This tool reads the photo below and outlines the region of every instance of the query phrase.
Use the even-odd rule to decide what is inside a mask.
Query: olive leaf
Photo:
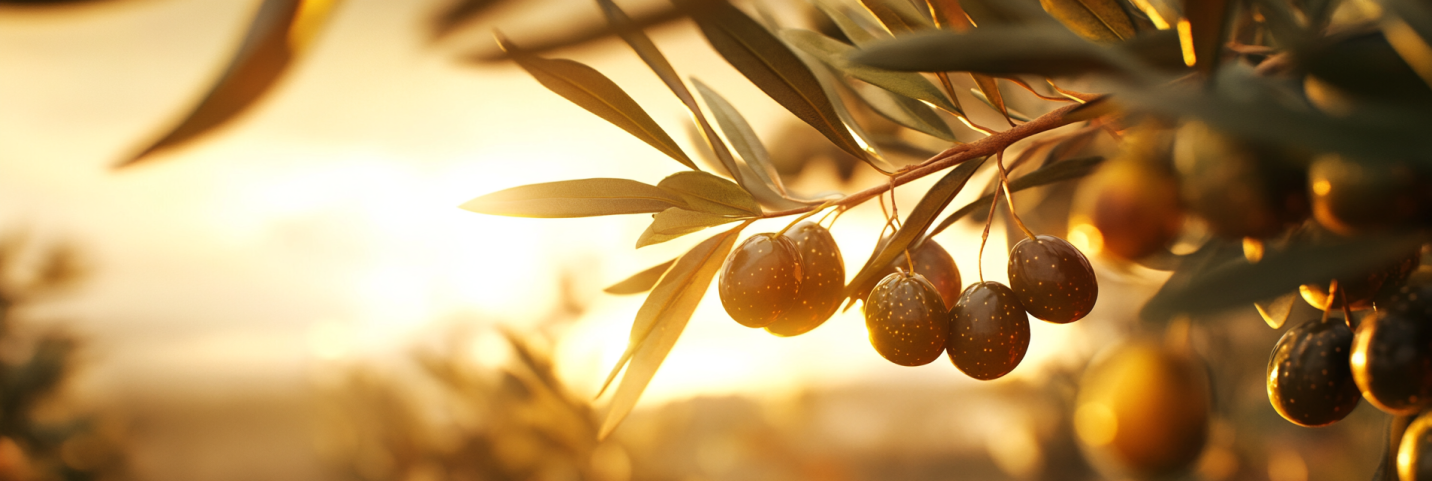
[[[982,100],[1004,116],[1011,126],[1014,125],[1010,112],[1004,101],[1003,96],[999,89],[997,81],[993,76],[972,72],[970,74],[982,95]]]
[[[1010,181],[1008,190],[1015,192],[1059,182],[1083,177],[1089,175],[1105,159],[1101,157],[1088,157],[1090,158],[1073,159],[1052,163]],[[962,207],[942,220],[931,232],[928,236],[935,236],[964,217],[976,212],[987,210],[994,197],[992,193],[983,196]]]
[[[1086,39],[1098,42],[1109,43],[1131,39],[1137,31],[1128,15],[1116,0],[1039,0],[1043,9],[1075,33]]]
[[[645,33],[617,6],[610,0],[597,0],[608,22],[648,66],[668,87],[686,107],[698,125],[703,138],[728,174],[740,184],[746,184],[735,160],[703,114],[693,95],[682,81],[680,76],[661,52]]]
[[[477,197],[461,205],[462,209],[485,214],[520,217],[559,218],[659,212],[675,207],[687,208],[687,203],[683,196],[670,190],[627,179],[605,178],[595,178],[525,185],[506,189]]]
[[[227,67],[204,96],[185,117],[158,139],[115,166],[120,168],[135,164],[149,158],[154,154],[186,143],[225,124],[249,109],[274,87],[296,58],[306,52],[339,0],[265,0],[258,9],[237,52],[231,58]]]
[[[850,46],[812,31],[800,29],[783,29],[780,37],[802,51],[835,69],[847,75],[906,97],[927,102],[949,112],[960,112],[958,108],[931,82],[917,73],[889,71],[851,62],[848,57],[855,49]]]
[[[644,270],[604,289],[603,291],[610,294],[619,295],[634,294],[646,292],[652,289],[663,275],[671,269],[677,259],[674,259]]]
[[[1330,282],[1333,278],[1361,275],[1385,265],[1417,249],[1427,239],[1422,235],[1405,234],[1395,235],[1369,236],[1346,240],[1293,244],[1282,250],[1266,253],[1258,263],[1252,265],[1240,256],[1226,256],[1230,260],[1215,264],[1189,277],[1186,281],[1176,283],[1172,280],[1149,300],[1140,314],[1147,320],[1165,320],[1179,313],[1200,314],[1259,301],[1295,290],[1302,284]]]
[[[1376,31],[1330,37],[1311,42],[1293,50],[1297,63],[1309,74],[1355,96],[1399,103],[1418,102],[1425,106],[1432,103],[1432,89],[1394,47],[1391,40],[1396,34],[1388,34],[1385,26],[1383,32]]]
[[[1109,52],[1089,43],[1066,31],[1034,27],[982,27],[960,34],[943,31],[920,32],[891,40],[874,43],[857,51],[852,58],[853,62],[883,69],[902,71],[963,71],[999,75],[1030,74],[1057,76],[1093,72],[1123,71],[1122,63]]]
[[[648,228],[638,239],[636,247],[639,248],[670,240],[714,226],[751,218],[750,216],[742,217],[732,217],[687,210],[679,208],[670,208],[655,215],[652,223]]]
[[[761,208],[747,191],[729,180],[705,172],[678,172],[660,181],[657,186],[680,196],[690,209],[719,215],[738,216],[754,216],[762,214]]]
[[[829,98],[838,116],[848,128],[852,135],[864,145],[868,146],[868,155],[858,158],[879,172],[890,175],[897,169],[884,159],[877,144],[872,141],[873,137],[858,123],[843,102],[839,90],[843,85],[836,74],[828,67],[818,61],[803,53],[797,53],[800,57],[812,70],[820,85],[822,94]]]
[[[831,140],[835,145],[859,158],[867,158],[871,156],[853,136],[837,112],[830,99],[823,95],[819,82],[810,68],[783,43],[754,20],[727,2],[697,2],[693,0],[678,0],[677,4],[685,8],[714,49],[734,67],[771,98]]]
[[[980,89],[970,89],[970,93],[980,100],[992,109],[1005,114],[1006,118],[1012,120],[1018,120],[1024,122],[1029,122],[1031,118],[1017,111],[1011,110],[1004,106],[1001,98],[1001,102],[998,106],[987,96],[985,92]]]
[[[944,28],[951,28],[957,31],[962,31],[975,27],[962,7],[960,0],[925,0],[925,3],[931,12],[937,26]]]
[[[815,6],[835,23],[838,29],[857,46],[866,44],[873,41],[884,38],[889,38],[889,34],[885,32],[874,33],[864,27],[861,22],[863,20],[867,23],[874,23],[874,19],[868,19],[861,17],[858,21],[856,16],[860,15],[859,11],[854,11],[846,7],[846,4],[835,0],[814,0]]]
[[[623,90],[607,77],[596,70],[579,62],[566,59],[547,59],[525,52],[497,33],[497,42],[511,54],[516,63],[547,88],[586,110],[613,124],[691,169],[698,169],[694,163],[665,131]]]
[[[878,113],[901,125],[946,141],[957,142],[956,137],[944,120],[928,105],[917,100],[892,93],[884,89],[872,87],[868,88],[857,88],[847,85],[867,104]]]
[[[1057,24],[1056,20],[1051,17],[1033,2],[1027,1],[993,0],[960,0],[960,6],[972,23],[983,28],[994,26],[1027,25],[1047,28]]]
[[[739,154],[752,169],[753,173],[778,193],[785,193],[785,188],[771,160],[768,152],[745,118],[723,97],[700,81],[693,78],[692,83],[711,109],[721,129]]]
[[[1183,0],[1183,12],[1188,24],[1179,24],[1181,42],[1185,42],[1184,51],[1193,53],[1193,59],[1184,60],[1205,75],[1211,75],[1216,69],[1221,57],[1220,53],[1226,37],[1228,18],[1232,13],[1231,2],[1227,0]],[[1188,33],[1184,34],[1185,28]]]
[[[524,50],[537,54],[584,45],[620,34],[617,28],[609,24],[591,23],[568,29],[563,29],[560,35],[529,39],[523,39]],[[637,29],[666,25],[686,18],[678,9],[668,6],[656,8],[644,10],[633,17],[629,18],[629,25]],[[490,62],[506,60],[511,56],[501,49],[490,49],[472,53],[466,56],[468,60],[476,62]],[[488,1],[486,0],[468,0],[472,1]]]
[[[849,308],[856,301],[852,297],[874,282],[884,269],[914,241],[922,236],[938,215],[962,189],[973,174],[983,163],[985,157],[965,161],[954,168],[935,183],[910,212],[901,226],[884,246],[876,251],[852,279],[845,292],[845,297],[852,298],[845,308]]]
[[[861,4],[883,24],[890,32],[895,34],[933,28],[930,18],[926,17],[905,0],[861,0]]]
[[[1299,292],[1293,291],[1271,299],[1267,299],[1254,302],[1255,307],[1264,321],[1273,329],[1280,329],[1289,317],[1296,300],[1298,300],[1300,296]]]
[[[614,430],[632,409],[681,334],[744,226],[744,224],[702,242],[678,258],[673,266],[657,283],[637,313],[632,329],[629,344],[600,391],[604,392],[624,366],[626,371],[616,390],[599,432],[599,438],[604,438]]]

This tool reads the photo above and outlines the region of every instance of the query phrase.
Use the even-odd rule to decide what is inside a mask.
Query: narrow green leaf
[[[857,95],[878,113],[901,125],[950,142],[958,142],[954,134],[948,126],[930,106],[917,100],[892,93],[884,89],[874,87],[864,88],[856,88],[850,85]]]
[[[1360,275],[1386,265],[1418,248],[1427,239],[1420,235],[1386,235],[1320,243],[1294,244],[1281,251],[1269,252],[1255,265],[1238,258],[1207,270],[1170,289],[1160,290],[1145,306],[1141,314],[1147,320],[1163,320],[1179,313],[1200,314],[1241,305],[1284,294],[1308,283],[1327,283],[1334,278]]]
[[[1255,307],[1265,322],[1273,329],[1280,329],[1289,317],[1296,300],[1300,299],[1300,293],[1297,291],[1293,291],[1271,299],[1254,302]]]
[[[1091,173],[1104,160],[1103,156],[1086,158],[1066,160],[1047,165],[1027,174],[1011,180],[1009,186],[1011,192],[1016,192],[1057,182],[1084,177]],[[994,194],[987,194],[959,209],[945,218],[931,231],[930,236],[936,235],[966,216],[976,212],[987,210],[994,197]]]
[[[1117,0],[1039,0],[1043,9],[1075,33],[1088,40],[1105,43],[1111,43],[1131,39],[1136,33],[1134,25]]]
[[[531,53],[538,54],[586,45],[618,35],[617,29],[607,24],[595,23],[584,24],[568,29],[563,29],[555,35],[529,38],[522,37],[524,50]],[[630,19],[630,24],[638,29],[663,26],[684,20],[686,16],[674,7],[667,6],[642,11]],[[510,55],[499,48],[487,48],[464,55],[467,60],[475,62],[494,62],[510,60]],[[513,0],[498,0],[508,2]]]
[[[596,70],[581,63],[565,59],[547,59],[526,53],[498,34],[498,41],[512,56],[516,63],[534,77],[545,87],[586,110],[613,124],[691,169],[698,169],[694,163],[665,131],[623,90],[607,77]]]
[[[740,184],[744,185],[747,181],[742,177],[736,161],[703,114],[695,99],[674,68],[651,40],[623,11],[610,0],[596,0],[609,23],[648,66],[668,87],[686,107],[699,127],[701,135],[728,174]]]
[[[1183,13],[1188,22],[1188,26],[1179,25],[1180,29],[1187,29],[1188,34],[1180,36],[1182,41],[1190,43],[1195,58],[1194,67],[1207,76],[1211,76],[1221,59],[1221,51],[1227,35],[1227,24],[1233,9],[1229,0],[1183,0]]]
[[[670,235],[683,235],[701,230],[710,227],[750,218],[751,217],[731,217],[676,208],[671,208],[655,215],[651,226],[653,231],[659,234]]]
[[[1014,125],[1008,108],[1005,103],[996,79],[989,75],[971,72],[970,74],[984,98],[982,99],[1003,116],[1012,127]]]
[[[651,290],[676,261],[676,259],[671,260],[644,270],[604,289],[605,293],[617,295],[637,294]]]
[[[686,207],[687,203],[681,195],[662,188],[627,179],[595,178],[525,185],[490,193],[473,199],[461,205],[462,209],[485,214],[520,217],[559,218],[659,212],[674,207]]]
[[[265,0],[259,7],[248,27],[241,45],[230,59],[227,67],[200,100],[183,118],[156,140],[149,143],[137,153],[122,160],[116,167],[121,168],[149,159],[155,154],[187,143],[231,121],[253,106],[277,84],[294,60],[307,51],[314,38],[340,1],[326,0]]]
[[[731,181],[704,172],[678,172],[662,180],[657,186],[681,196],[692,210],[722,215],[761,215],[761,209],[749,193]]]
[[[852,58],[852,62],[882,69],[901,71],[963,71],[999,75],[1032,74],[1047,76],[1059,76],[1093,72],[1118,71],[1117,61],[1108,53],[1068,32],[1034,27],[982,27],[962,34],[940,31],[921,32],[873,44],[856,52]]]
[[[874,33],[866,29],[864,25],[877,23],[874,19],[865,18],[862,14],[867,12],[863,10],[858,11],[848,8],[846,3],[833,0],[814,0],[816,7],[832,20],[841,31],[857,46],[866,44],[876,40],[890,38],[889,34],[885,32]]]
[[[626,373],[619,384],[601,426],[598,438],[604,438],[614,430],[632,409],[681,334],[744,226],[740,226],[704,241],[677,259],[670,271],[662,277],[637,313],[633,326],[629,345],[601,390],[607,387],[625,365]]]
[[[724,98],[703,83],[693,78],[692,83],[711,109],[719,126],[743,160],[751,167],[754,174],[778,193],[785,193],[785,188],[777,171],[771,161],[768,152],[745,118]]]
[[[801,119],[815,128],[840,148],[860,158],[866,158],[870,155],[854,137],[840,118],[830,100],[821,94],[819,82],[809,68],[783,43],[758,23],[737,8],[725,2],[697,2],[693,0],[678,0],[678,4],[686,8],[712,47],[734,67],[770,97]]]
[[[795,47],[835,69],[850,76],[900,95],[927,102],[949,112],[959,112],[958,108],[952,104],[936,85],[917,73],[889,71],[851,62],[848,57],[857,49],[813,31],[798,29],[786,29],[781,32],[781,37]]]
[[[867,146],[868,155],[857,158],[874,169],[886,174],[892,174],[896,168],[885,160],[878,146],[872,141],[873,137],[858,123],[845,105],[839,90],[843,85],[831,68],[806,54],[797,52],[798,56],[810,67],[821,87],[821,92],[831,103],[840,119],[848,128],[852,134],[858,141]]]
[[[861,4],[872,14],[893,34],[899,34],[934,28],[930,18],[926,17],[905,0],[861,0]]]
[[[938,215],[962,189],[973,174],[986,158],[970,160],[958,165],[934,184],[911,211],[901,226],[882,249],[878,249],[852,279],[845,292],[845,296],[849,298],[862,291],[863,287],[877,281],[876,276],[914,241],[922,236]]]

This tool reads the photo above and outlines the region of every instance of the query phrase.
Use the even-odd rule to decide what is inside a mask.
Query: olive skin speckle
[[[1030,328],[1027,314],[1011,289],[1005,285],[994,282],[974,283],[966,289],[950,314],[951,331],[946,348],[950,359],[955,366],[971,377],[981,380],[992,380],[1008,374],[1020,363],[1028,349],[1030,341]]]
[[[1287,331],[1275,346],[1267,365],[1267,391],[1271,404],[1281,416],[1297,425],[1310,427],[1328,425],[1344,418],[1358,405],[1361,396],[1350,368],[1353,334],[1342,321],[1334,319],[1325,321],[1314,319]]]
[[[871,292],[864,307],[866,324],[871,344],[880,355],[891,362],[904,366],[917,366],[927,364],[937,359],[944,350],[949,332],[948,314],[936,288],[921,275],[897,272],[882,279]]]
[[[718,292],[724,308],[733,319],[744,326],[756,328],[768,326],[776,321],[783,312],[796,306],[800,302],[796,296],[804,277],[799,248],[789,238],[768,233],[751,236],[733,251],[726,259],[720,274]]]
[[[801,256],[803,279],[796,295],[795,304],[782,312],[775,322],[764,328],[774,335],[785,337],[803,334],[821,325],[835,313],[844,299],[845,269],[839,248],[828,230],[816,223],[805,221],[788,230],[784,236],[789,237],[797,248]]]
[[[1033,239],[1026,238],[1015,245],[1011,252],[1008,267],[1010,287],[1031,316],[1045,321],[1062,324],[1076,321],[1086,316],[1095,305],[1098,295],[1097,279],[1087,258],[1076,248],[1065,240],[1053,236],[1041,235]]]

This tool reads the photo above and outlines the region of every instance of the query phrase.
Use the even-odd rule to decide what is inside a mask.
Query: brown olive
[[[1083,318],[1094,307],[1098,294],[1098,284],[1091,265],[1083,253],[1065,240],[1053,236],[1041,235],[1033,239],[1026,238],[1017,243],[1011,252],[1008,265],[1010,287],[1017,294],[1019,301],[1032,317],[1054,323],[1068,323]]]
[[[1030,328],[1027,314],[1012,290],[1004,285],[994,282],[974,283],[966,289],[950,314],[950,335],[946,346],[951,362],[964,373],[976,379],[989,380],[999,378],[1012,371],[1024,357],[1030,342]]]
[[[1350,361],[1354,378],[1365,399],[1380,409],[1393,414],[1408,415],[1416,413],[1432,401],[1432,301],[1432,284],[1423,283],[1410,284],[1402,287],[1380,306],[1377,313],[1363,320],[1356,332]]]
[[[921,275],[898,272],[883,278],[871,292],[864,307],[866,325],[871,343],[879,354],[888,360],[900,365],[913,366],[928,364],[937,358],[944,349],[949,332],[948,314],[933,285]]]
[[[1432,412],[1427,412],[1418,416],[1404,431],[1397,449],[1396,462],[1398,476],[1401,481],[1425,481],[1432,480]]]
[[[952,309],[960,294],[962,286],[961,275],[951,255],[942,247],[932,239],[926,239],[908,252],[913,258],[914,272],[920,274],[934,286],[944,303],[947,310]],[[908,269],[910,264],[903,252],[893,260],[882,272],[883,277],[895,273],[897,268]],[[865,291],[856,293],[855,298],[867,300],[871,285]],[[885,239],[881,241],[882,248],[889,239]]]
[[[1282,417],[1301,426],[1321,426],[1333,423],[1347,416],[1357,405],[1361,396],[1352,374],[1349,360],[1352,348],[1353,334],[1344,323],[1336,320],[1321,320],[1315,319],[1288,330],[1276,344],[1267,366],[1267,391],[1271,404]]]
[[[1074,422],[1077,433],[1097,461],[1110,460],[1121,470],[1138,478],[1157,478],[1185,470],[1198,459],[1206,441],[1212,403],[1209,380],[1203,363],[1191,354],[1171,349],[1158,342],[1136,340],[1119,344],[1099,356],[1085,373],[1080,383]]]
[[[1355,162],[1336,155],[1326,155],[1315,161],[1309,168],[1309,189],[1312,195],[1313,216],[1321,225],[1334,232],[1350,235],[1399,227],[1415,220],[1419,214],[1422,182],[1420,176],[1409,164],[1392,162]]]
[[[1076,198],[1076,211],[1082,213],[1101,235],[1102,251],[1123,259],[1141,259],[1164,249],[1177,237],[1183,228],[1185,216],[1179,192],[1178,181],[1170,166],[1170,153],[1161,130],[1150,131],[1138,129],[1126,136],[1125,149],[1120,155],[1105,162],[1086,180],[1081,183]]]
[[[805,333],[821,325],[835,313],[844,299],[843,295],[845,276],[843,260],[837,245],[828,230],[816,223],[805,221],[789,229],[785,235],[792,240],[801,254],[803,279],[796,295],[797,304],[783,311],[775,322],[765,327],[768,332],[780,336],[793,336]]]
[[[748,327],[764,327],[776,321],[782,312],[799,304],[796,296],[803,278],[803,273],[800,251],[789,238],[768,233],[751,236],[733,251],[726,259],[720,275],[718,290],[723,306],[729,315],[739,323]]]
[[[1289,149],[1257,144],[1225,134],[1198,122],[1190,122],[1179,129],[1175,146],[1175,160],[1181,175],[1180,185],[1187,208],[1205,221],[1214,234],[1229,239],[1270,237],[1305,219],[1309,211],[1305,172],[1295,166],[1305,164],[1308,154]]]

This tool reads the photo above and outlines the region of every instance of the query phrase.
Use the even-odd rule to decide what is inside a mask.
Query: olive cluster
[[[936,242],[927,238],[886,265],[883,278],[868,291],[853,294],[864,301],[864,312],[871,345],[887,360],[906,367],[928,364],[944,353],[963,373],[980,380],[996,379],[1012,371],[1024,357],[1030,342],[1029,316],[1055,323],[1070,323],[1086,316],[1097,300],[1098,286],[1091,265],[1081,251],[1062,239],[1043,235],[1023,240],[1012,249],[1009,262],[1009,286],[996,282],[977,282],[962,289],[961,275],[951,256]],[[846,298],[843,263],[837,247],[827,230],[816,223],[802,222],[782,233],[754,235],[732,251],[721,270],[718,290],[725,310],[738,323],[786,337],[804,333],[824,323]]]

